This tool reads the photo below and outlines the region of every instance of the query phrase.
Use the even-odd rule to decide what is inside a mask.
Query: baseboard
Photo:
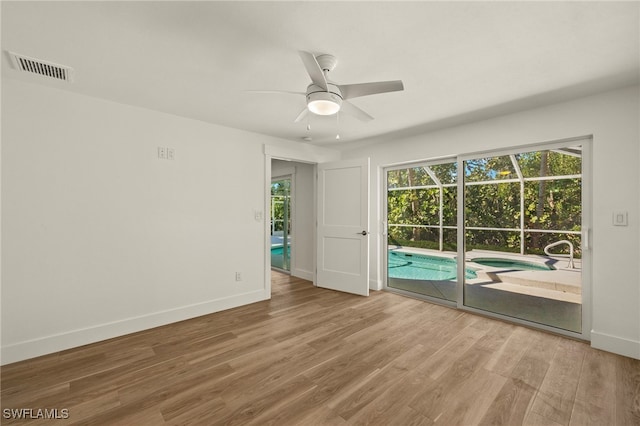
[[[640,341],[636,341],[620,337],[594,331],[591,331],[591,346],[594,348],[637,359],[640,359]]]
[[[314,280],[314,276],[313,272],[301,269],[295,268],[291,273],[292,276],[300,278],[308,281],[312,281]]]
[[[382,283],[380,280],[370,279],[369,282],[369,289],[372,290],[382,290]]]
[[[232,296],[145,315],[94,326],[21,342],[2,347],[0,365],[12,363],[108,339],[176,322],[233,308],[268,299],[271,295],[262,289],[257,291]]]

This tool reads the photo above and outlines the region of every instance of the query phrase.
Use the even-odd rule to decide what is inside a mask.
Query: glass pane
[[[581,159],[580,154],[582,150],[577,147],[572,148],[564,148],[563,150],[545,151],[538,151],[518,154],[516,157],[520,168],[524,177],[559,176],[564,176],[581,174]]]
[[[291,179],[280,179],[271,183],[271,209],[270,213],[271,221],[271,266],[280,269],[288,271],[290,268],[291,244],[290,246],[291,214],[290,216],[291,206],[290,193],[291,183]]]
[[[424,166],[388,171],[387,180],[388,257],[387,286],[393,288],[431,297],[452,301],[456,300],[457,269],[456,264],[457,234],[455,229],[457,211],[456,162],[432,166]]]
[[[465,189],[465,218],[467,227],[502,228],[520,228],[520,183],[515,182],[513,183],[504,183],[477,185],[468,185]]]
[[[580,333],[582,317],[580,236],[582,207],[581,190],[581,178],[555,179],[551,176],[581,175],[580,149],[572,147],[572,151],[552,150],[523,153],[515,156],[524,178],[519,180],[509,156],[465,160],[465,266],[474,270],[475,277],[465,276],[463,293],[465,306]],[[515,182],[500,182],[506,178],[515,179]]]
[[[387,175],[387,185],[388,189],[395,188],[403,188],[421,186],[433,186],[435,183],[428,174],[424,167],[415,167],[411,168],[389,171]]]
[[[464,162],[465,178],[465,182],[472,182],[491,181],[509,179],[517,179],[518,177],[510,157],[508,156],[500,156],[498,157],[492,157],[473,159]]]
[[[581,179],[559,179],[555,180],[530,181],[524,183],[525,205],[525,229],[561,230],[580,231],[581,217],[582,194]]]
[[[435,175],[439,181],[443,184],[453,184],[457,183],[457,163],[445,163],[447,164],[432,165],[428,167]]]
[[[443,187],[443,225],[448,226],[457,226],[457,186],[451,187]]]

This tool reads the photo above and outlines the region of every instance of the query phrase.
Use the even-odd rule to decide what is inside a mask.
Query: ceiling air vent
[[[18,70],[56,79],[71,82],[73,81],[73,76],[74,70],[70,67],[49,62],[29,57],[11,52],[8,52],[14,67]]]

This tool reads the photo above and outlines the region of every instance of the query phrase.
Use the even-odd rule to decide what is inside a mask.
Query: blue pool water
[[[284,250],[282,246],[278,247],[275,247],[271,248],[271,254],[277,256],[282,256],[284,252]],[[290,257],[291,252],[291,248],[289,245],[287,252]]]
[[[389,252],[388,261],[388,273],[390,278],[399,278],[419,280],[455,280],[457,276],[457,263],[455,259],[442,257],[418,254],[398,252]],[[476,273],[471,269],[465,268],[465,278],[477,278]]]
[[[277,247],[271,247],[271,266],[281,269],[289,269],[284,267],[284,250],[282,246]],[[291,246],[289,246],[287,252],[290,259],[291,253]]]

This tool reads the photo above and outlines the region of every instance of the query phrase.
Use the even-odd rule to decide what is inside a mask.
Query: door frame
[[[592,210],[593,203],[592,198],[593,177],[592,166],[593,135],[588,135],[529,144],[525,144],[491,150],[487,150],[395,163],[381,166],[382,179],[380,206],[382,214],[382,235],[380,247],[382,247],[378,264],[382,266],[381,270],[384,289],[409,295],[413,297],[427,300],[431,302],[454,307],[461,310],[551,332],[557,334],[588,341],[591,339],[592,314],[592,267],[593,263]],[[388,246],[386,235],[387,231],[387,200],[386,171],[426,163],[441,163],[446,159],[458,161],[458,170],[462,170],[462,163],[466,160],[486,156],[497,156],[529,151],[571,146],[579,142],[582,146],[582,243],[582,318],[582,331],[578,333],[478,309],[464,305],[463,293],[464,289],[464,263],[458,262],[458,277],[463,277],[457,282],[458,294],[457,302],[452,304],[442,300],[413,294],[395,289],[389,289],[388,284],[387,254]],[[465,250],[464,246],[465,242],[464,233],[459,230],[464,230],[464,179],[458,179],[458,244],[458,259],[464,259]]]
[[[321,162],[334,161],[340,159],[340,153],[336,152],[322,152],[322,150],[315,151],[307,145],[302,145],[300,149],[295,149],[279,146],[264,144],[264,171],[265,169],[264,182],[263,218],[264,264],[263,272],[265,293],[270,299],[271,293],[270,239],[270,222],[267,213],[270,207],[271,173],[272,169],[271,164],[272,159],[287,161],[292,161],[314,165],[313,182],[313,223],[317,223],[317,164]],[[316,233],[314,230],[313,235],[313,285],[316,286]]]
[[[378,264],[381,265],[382,289],[410,297],[421,299],[431,302],[451,307],[457,307],[456,302],[448,300],[410,292],[405,290],[393,288],[388,286],[388,208],[387,204],[388,200],[388,171],[398,170],[413,166],[426,166],[457,162],[457,156],[453,155],[435,157],[431,159],[423,159],[415,161],[391,164],[381,167],[381,189],[380,193],[381,207],[381,247],[380,258]]]
[[[591,231],[592,225],[592,152],[593,137],[589,135],[517,146],[501,149],[481,151],[457,156],[459,170],[462,170],[463,161],[486,156],[498,156],[538,150],[566,147],[578,144],[582,145],[582,156],[581,160],[582,170],[582,216],[581,227],[582,231],[581,246],[582,255],[581,288],[582,305],[581,332],[579,333],[529,321],[464,305],[464,264],[459,262],[458,276],[462,277],[458,285],[458,296],[457,307],[462,310],[504,320],[515,323],[590,342],[591,337],[592,311],[592,270],[593,248]],[[464,179],[458,179],[458,223],[464,225]],[[464,232],[458,232],[458,259],[465,259],[465,243]]]
[[[295,241],[296,231],[295,215],[294,214],[296,210],[295,205],[295,186],[296,171],[295,167],[285,169],[282,173],[271,177],[271,185],[274,181],[283,180],[290,180],[289,204],[290,206],[288,214],[288,217],[291,224],[291,232],[288,236],[292,246]],[[277,268],[274,268],[284,273],[291,274],[295,266],[295,255],[293,250],[291,250],[291,254],[288,259],[289,263],[289,270]],[[271,200],[269,200],[269,218],[271,215]]]

